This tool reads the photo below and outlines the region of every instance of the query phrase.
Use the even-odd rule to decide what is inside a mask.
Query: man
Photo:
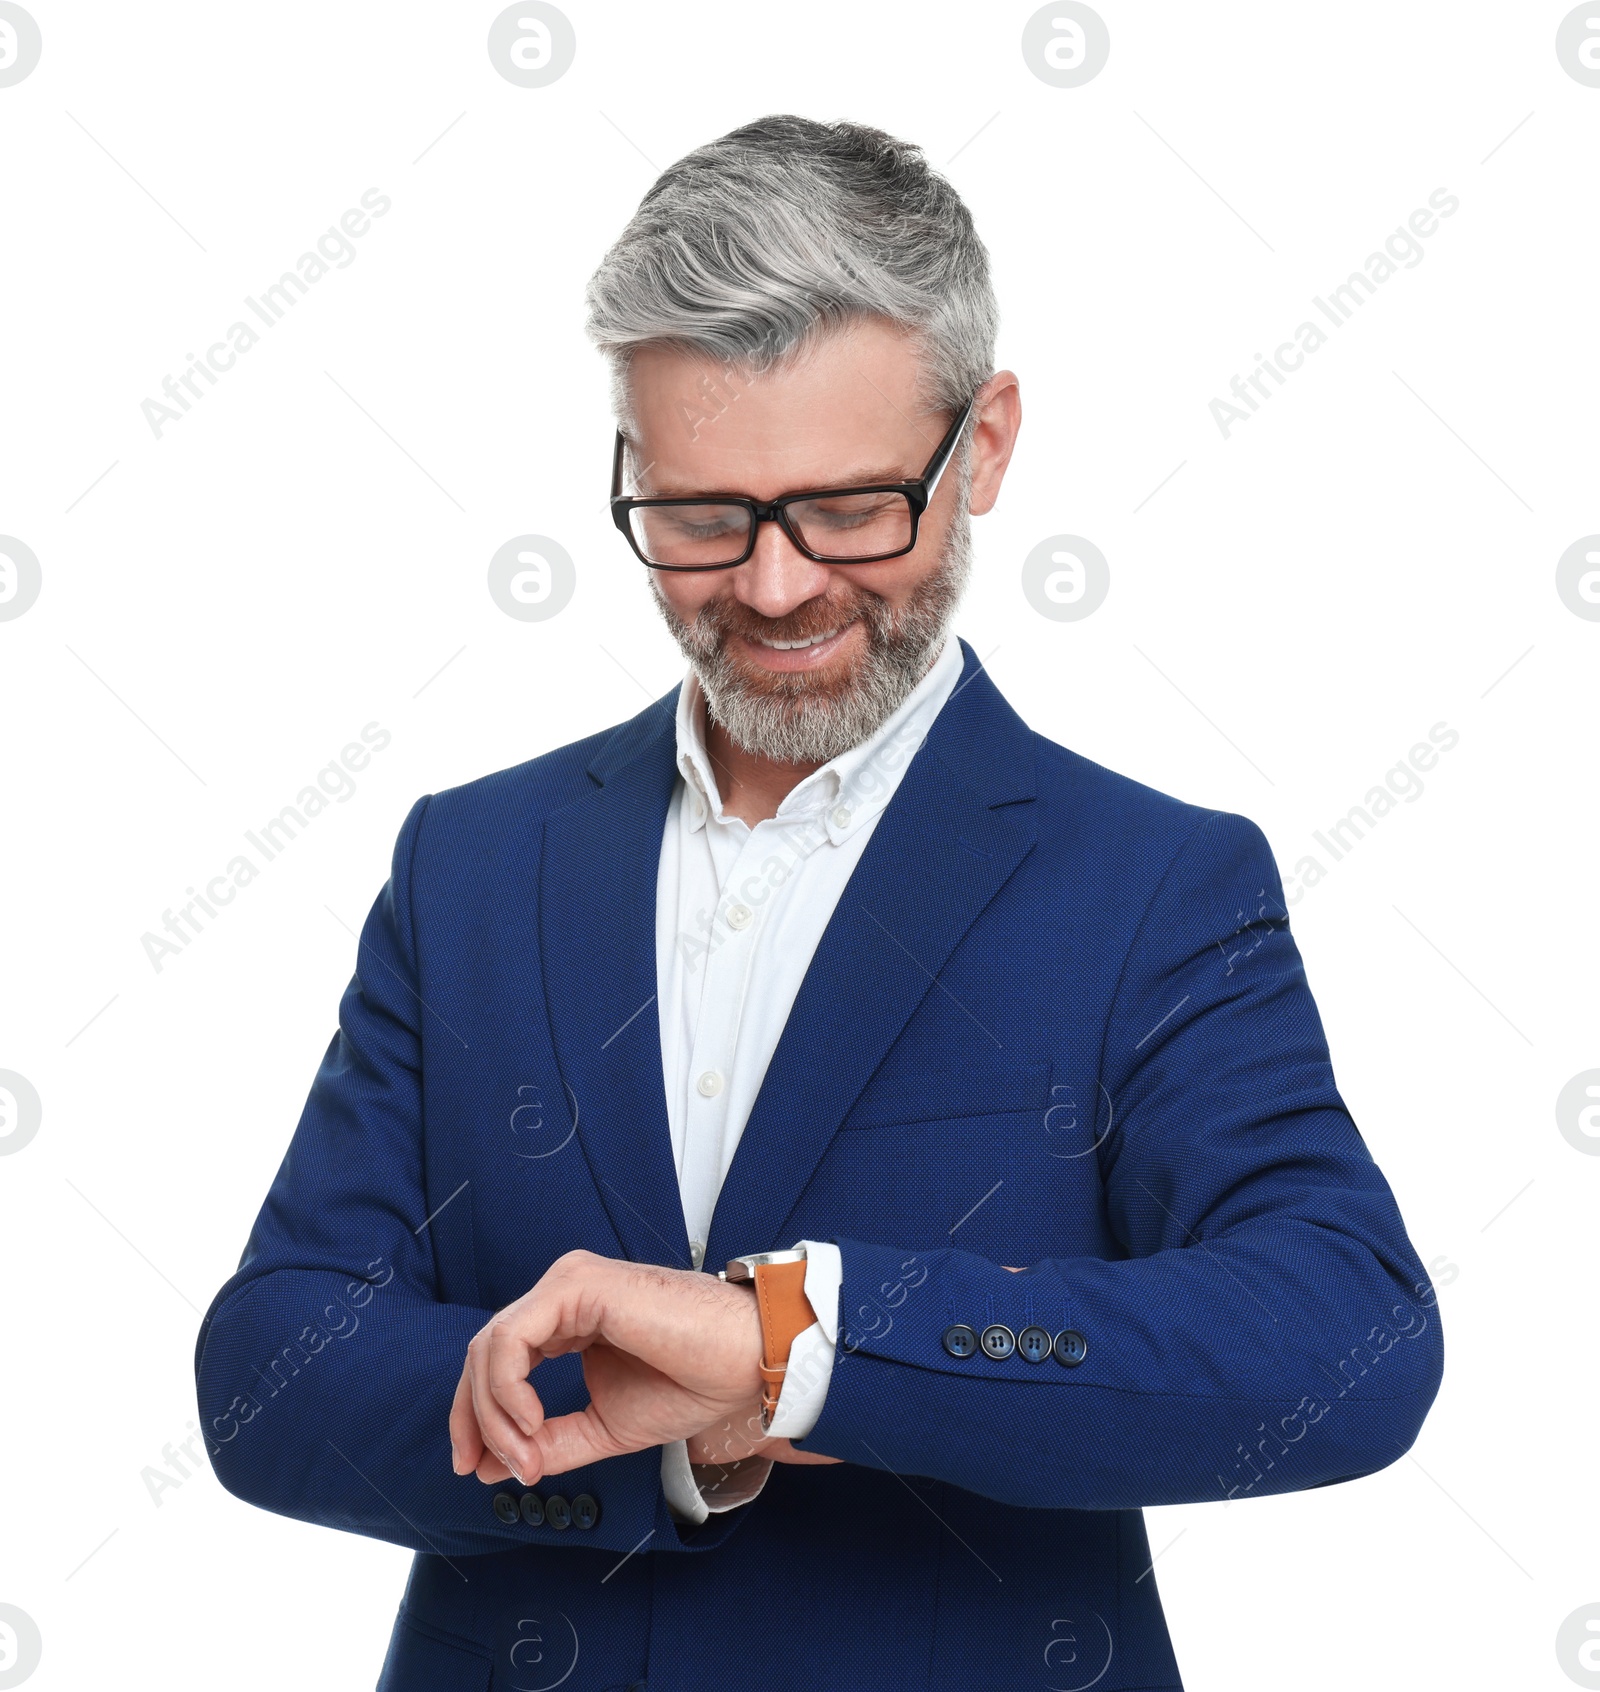
[[[207,1312],[195,1364],[204,1426],[222,1483],[259,1506],[417,1550],[380,1686],[440,1689],[1178,1688],[1139,1507],[1317,1487],[1375,1472],[1409,1448],[1438,1387],[1443,1353],[1432,1293],[1389,1191],[1340,1099],[1264,836],[1250,820],[1159,794],[1029,732],[949,625],[970,566],[969,516],[994,506],[1021,421],[1017,377],[992,368],[996,317],[984,250],[960,201],[913,148],[864,127],[771,116],[692,153],[659,179],[590,284],[590,333],[612,363],[618,430],[612,512],[690,666],[682,686],[617,728],[416,803],[406,819],[306,1108],[239,1267]]]

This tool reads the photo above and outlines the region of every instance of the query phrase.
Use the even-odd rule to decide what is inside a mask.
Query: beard
[[[784,617],[769,620],[730,596],[710,600],[691,621],[682,620],[666,601],[653,574],[650,579],[654,599],[705,694],[709,723],[717,723],[742,752],[784,764],[823,765],[871,737],[916,688],[940,650],[970,575],[972,545],[967,499],[961,497],[936,566],[917,585],[898,612],[841,571],[824,594],[806,602]],[[776,641],[806,640],[859,621],[867,647],[843,675],[830,675],[833,664],[811,672],[757,671],[732,655],[729,636]]]

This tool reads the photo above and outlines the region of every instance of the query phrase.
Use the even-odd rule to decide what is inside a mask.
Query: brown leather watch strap
[[[807,1262],[801,1260],[771,1264],[758,1264],[753,1274],[765,1354],[759,1367],[763,1382],[762,1402],[764,1426],[774,1413],[794,1339],[818,1319],[803,1289]]]

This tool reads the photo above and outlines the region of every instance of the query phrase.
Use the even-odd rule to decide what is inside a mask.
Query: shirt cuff
[[[772,1459],[747,1458],[736,1464],[701,1464],[698,1474],[688,1458],[685,1439],[662,1445],[661,1482],[672,1518],[695,1526],[705,1522],[710,1513],[723,1513],[751,1502],[762,1491],[772,1467]]]
[[[670,1513],[675,1519],[697,1525],[706,1521],[710,1512],[694,1479],[687,1453],[687,1440],[681,1439],[661,1445],[661,1482]]]
[[[799,1438],[809,1433],[819,1419],[830,1381],[837,1334],[837,1314],[842,1275],[842,1258],[838,1246],[831,1242],[804,1240],[795,1243],[807,1252],[804,1293],[818,1319],[794,1338],[768,1433],[772,1437]]]

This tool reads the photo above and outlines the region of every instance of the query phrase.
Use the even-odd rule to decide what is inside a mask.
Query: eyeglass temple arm
[[[926,502],[930,504],[947,467],[954,457],[957,444],[978,397],[974,394],[962,409],[941,446],[937,467],[927,482],[925,490]]]

